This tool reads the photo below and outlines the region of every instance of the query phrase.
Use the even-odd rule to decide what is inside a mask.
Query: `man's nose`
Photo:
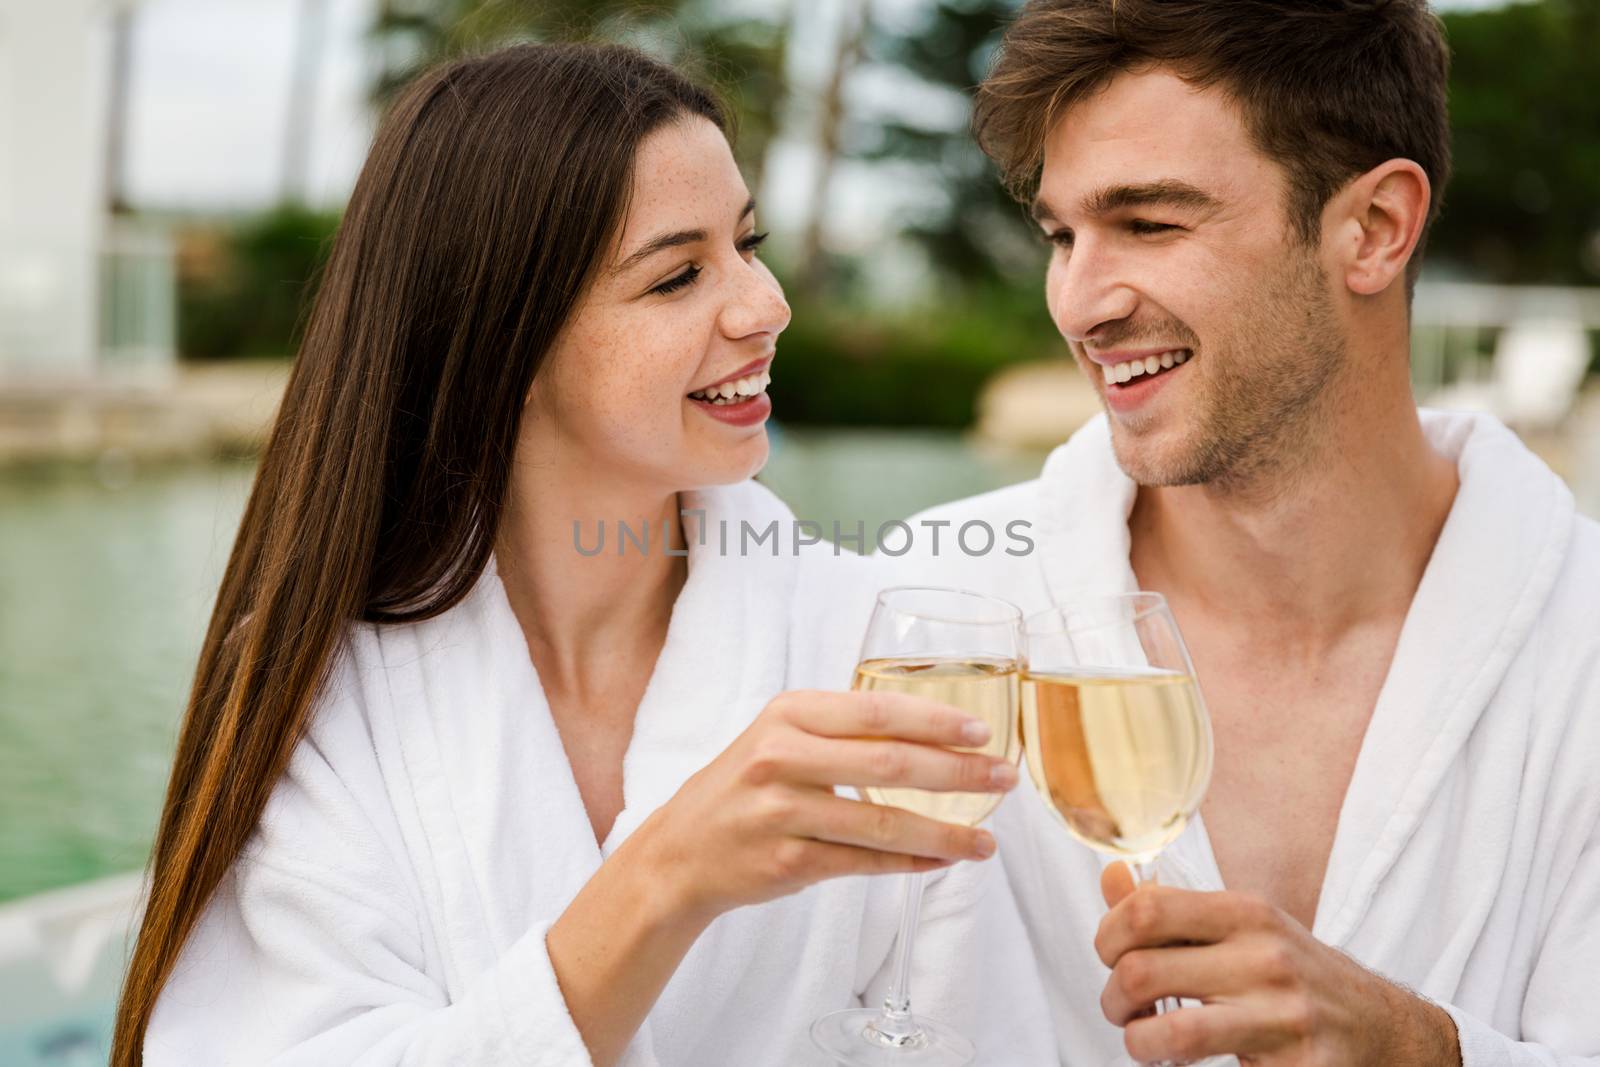
[[[1102,244],[1089,240],[1081,240],[1068,251],[1058,252],[1047,274],[1047,304],[1058,329],[1067,340],[1082,343],[1107,324],[1129,318],[1137,306],[1137,291],[1123,279],[1122,269],[1115,256]]]

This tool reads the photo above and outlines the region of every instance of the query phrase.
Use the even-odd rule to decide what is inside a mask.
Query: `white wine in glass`
[[[1029,670],[1023,690],[1022,709],[1028,771],[1042,797],[1075,837],[1094,848],[1134,862],[1146,862],[1179,836],[1199,803],[1206,785],[1209,757],[1209,733],[1197,685],[1191,676],[1176,671],[1083,669],[1078,671]]]
[[[857,690],[902,692],[952,705],[990,725],[991,737],[985,745],[961,749],[1018,759],[1017,732],[1022,630],[1020,610],[1005,601],[959,590],[902,587],[884,590],[878,597],[864,640],[852,687]],[[882,1007],[838,1010],[816,1020],[810,1032],[816,1046],[850,1067],[965,1067],[977,1054],[971,1042],[949,1027],[912,1014],[908,981],[913,939],[920,915],[923,875],[904,876],[904,900],[890,986]],[[866,800],[949,822],[972,826],[987,816],[999,802],[1000,794],[869,788],[862,791]]]
[[[1160,852],[1180,835],[1201,804],[1210,779],[1213,756],[1212,732],[1188,652],[1165,599],[1157,593],[1133,593],[1085,599],[1029,617],[1026,623],[1027,662],[1021,692],[1021,729],[1027,769],[1040,797],[1073,837],[1099,851],[1127,861],[1138,884],[1153,881],[1153,865]],[[1177,1001],[1167,997],[1155,1005],[1157,1012],[1177,1010]],[[1206,1065],[1232,1062],[1226,1058],[1213,1058]]]
[[[1017,661],[990,657],[947,659],[920,657],[887,657],[865,660],[856,669],[852,689],[860,691],[894,691],[957,706],[990,726],[990,741],[984,745],[960,749],[1017,760],[1021,742],[1011,723],[1017,707],[1019,672]],[[873,803],[899,807],[939,821],[974,826],[988,816],[1000,802],[1001,793],[936,792],[914,789],[867,787],[861,791]]]

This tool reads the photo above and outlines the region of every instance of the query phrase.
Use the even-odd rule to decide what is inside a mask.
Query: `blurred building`
[[[0,381],[66,383],[163,377],[174,359],[172,253],[165,234],[112,212],[122,104],[118,62],[126,63],[128,17],[137,0],[0,0]]]

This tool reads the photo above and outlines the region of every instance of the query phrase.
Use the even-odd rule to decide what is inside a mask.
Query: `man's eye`
[[[1136,234],[1151,234],[1180,229],[1177,225],[1159,223],[1142,220],[1134,220],[1129,223],[1129,229]]]
[[[1070,229],[1061,229],[1048,233],[1046,236],[1047,241],[1053,245],[1064,248],[1071,248],[1073,243],[1074,235]]]
[[[649,291],[656,294],[665,295],[681,289],[693,283],[701,272],[701,268],[691,264],[681,273],[654,287]]]

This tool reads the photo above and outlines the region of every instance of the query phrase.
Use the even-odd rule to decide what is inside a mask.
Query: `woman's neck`
[[[673,605],[687,577],[677,492],[648,488],[596,472],[562,470],[563,464],[518,464],[496,541],[498,571],[546,686],[579,691],[601,657],[653,664],[664,640]],[[633,537],[623,538],[624,524]]]

